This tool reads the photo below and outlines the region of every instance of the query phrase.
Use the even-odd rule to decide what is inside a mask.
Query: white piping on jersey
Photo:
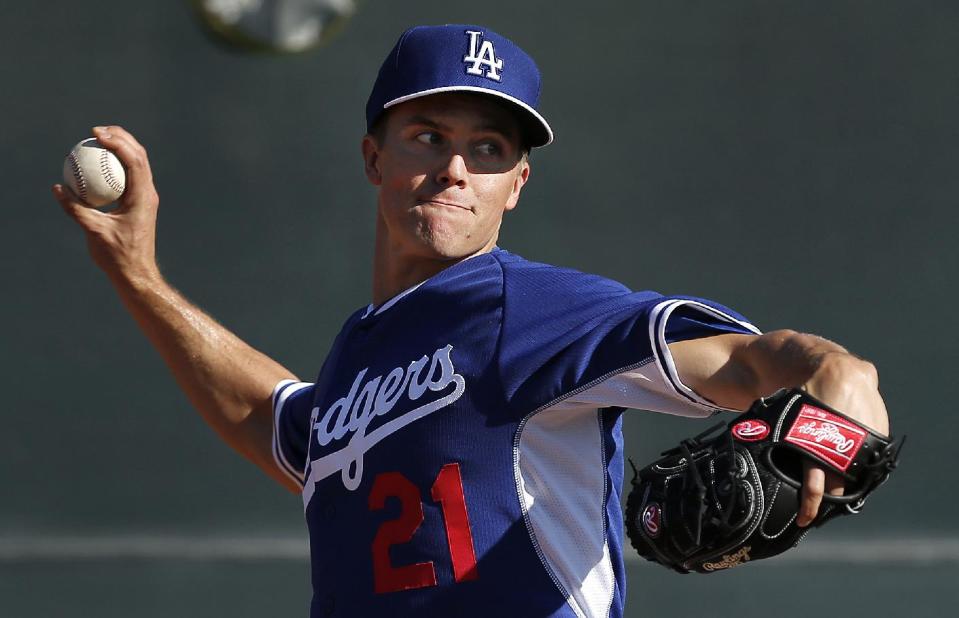
[[[609,616],[610,609],[614,601],[615,577],[615,571],[612,564],[609,549],[608,528],[606,515],[608,504],[606,497],[609,495],[609,485],[608,464],[606,448],[606,436],[603,425],[604,418],[601,410],[597,409],[596,419],[598,424],[598,430],[600,437],[600,446],[601,460],[603,464],[602,476],[603,480],[603,502],[602,500],[603,541],[605,552],[604,558],[608,561],[612,579],[614,585],[610,587],[610,593],[608,597],[604,614],[605,616]]]
[[[371,315],[378,315],[386,311],[392,307],[400,300],[408,295],[426,283],[439,274],[439,273],[401,292],[378,307],[371,303],[367,308],[361,319],[364,319]],[[453,266],[479,256],[488,254],[489,252],[472,255],[451,266]]]
[[[704,303],[686,299],[670,299],[655,306],[651,313],[649,323],[649,334],[654,353],[661,361],[657,365],[665,382],[670,385],[677,394],[694,403],[718,410],[737,412],[741,411],[719,406],[698,394],[692,389],[682,382],[666,340],[666,325],[672,313],[680,307],[687,306],[694,308],[708,315],[739,326],[758,335],[762,334],[760,330],[751,324],[737,319]]]
[[[304,484],[304,474],[291,463],[283,450],[278,438],[280,413],[289,397],[295,393],[312,385],[312,383],[298,382],[291,380],[282,380],[273,389],[273,438],[272,449],[275,462],[283,472],[300,486]]]
[[[377,308],[372,304],[369,305],[361,319],[364,319],[371,315],[378,315],[386,311],[396,304],[399,301],[426,283],[430,279],[427,279],[401,292],[384,303]]]

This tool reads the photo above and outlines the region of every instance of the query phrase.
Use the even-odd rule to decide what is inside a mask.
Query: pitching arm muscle
[[[167,364],[178,384],[201,415],[223,440],[290,490],[299,493],[300,489],[277,468],[272,455],[272,389],[282,379],[297,379],[289,370],[249,345],[190,302],[160,277],[143,280],[113,281],[123,303]]]
[[[60,184],[53,187],[53,193],[67,214],[77,222],[85,233],[91,257],[109,277],[125,306],[165,361],[179,385],[208,424],[230,445],[292,491],[300,491],[277,467],[272,458],[272,388],[282,379],[296,379],[291,372],[245,343],[186,299],[162,278],[155,260],[156,217],[159,201],[153,182],[146,151],[129,132],[117,126],[94,128],[94,134],[103,145],[117,155],[127,172],[127,186],[116,210],[106,213],[82,207]]]
[[[853,355],[840,345],[820,337],[787,330],[778,330],[760,336],[727,334],[673,343],[669,347],[682,380],[702,396],[723,407],[744,410],[758,397],[768,395],[781,388],[803,386],[809,393],[878,431],[887,433],[888,419],[878,388],[878,377],[874,365]]]

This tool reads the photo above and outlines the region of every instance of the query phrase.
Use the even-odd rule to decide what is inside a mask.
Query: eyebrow
[[[421,125],[442,131],[446,130],[450,130],[450,126],[427,117],[418,115],[409,117],[403,125],[407,126]],[[501,123],[492,122],[483,120],[485,121],[474,127],[474,130],[494,132],[508,139],[515,136],[513,131],[511,131]]]

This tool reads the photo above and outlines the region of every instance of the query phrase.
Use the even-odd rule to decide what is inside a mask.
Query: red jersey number
[[[375,593],[384,593],[438,585],[432,561],[402,566],[393,566],[388,552],[391,546],[409,542],[425,518],[419,489],[399,472],[380,473],[374,480],[368,503],[370,510],[381,510],[390,496],[400,501],[400,517],[382,523],[374,538],[372,549]],[[455,581],[460,582],[478,579],[476,560],[459,464],[451,463],[442,467],[431,488],[431,497],[442,509]]]

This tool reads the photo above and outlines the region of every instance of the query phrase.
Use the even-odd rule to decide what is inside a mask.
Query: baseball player
[[[737,312],[705,299],[633,291],[611,280],[530,261],[496,246],[504,213],[515,208],[530,174],[529,150],[552,142],[552,129],[538,110],[540,75],[531,57],[509,40],[482,26],[415,27],[402,35],[382,65],[368,101],[362,149],[366,176],[378,191],[371,303],[348,317],[314,380],[305,381],[243,342],[183,297],[163,279],[153,255],[158,202],[145,149],[121,126],[98,127],[93,132],[126,166],[130,183],[117,212],[106,214],[81,207],[57,184],[53,194],[86,233],[93,259],[109,276],[125,305],[161,354],[191,401],[222,438],[279,482],[302,496],[312,546],[313,618],[328,616],[622,616],[625,597],[620,497],[623,481],[622,413],[626,407],[694,417],[746,409],[757,397],[795,385],[883,433],[889,429],[873,366],[826,339],[784,330],[762,334]],[[841,480],[809,465],[797,518],[803,526],[814,519],[824,492],[842,492]]]

